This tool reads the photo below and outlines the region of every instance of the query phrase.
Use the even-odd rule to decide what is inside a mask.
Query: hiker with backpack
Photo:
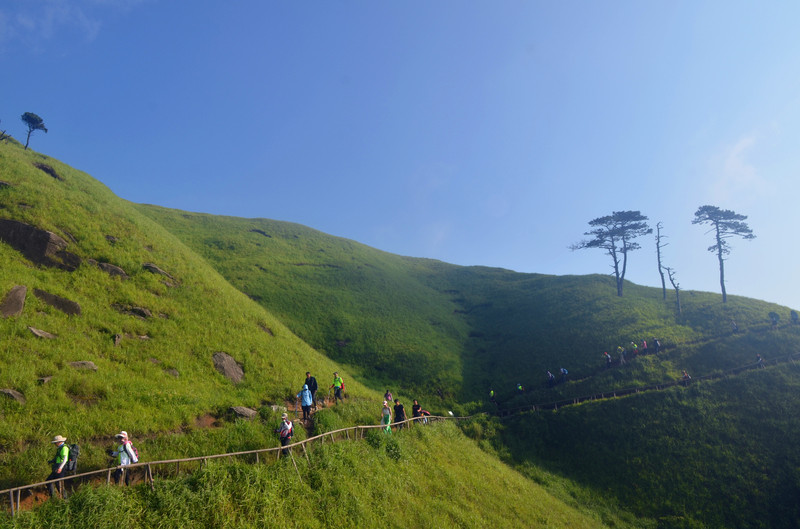
[[[312,393],[309,388],[307,384],[304,384],[303,389],[297,394],[297,398],[301,399],[301,403],[303,414],[302,420],[305,422],[310,419],[310,412],[313,402],[313,398]]]
[[[318,390],[318,384],[316,378],[312,376],[310,372],[306,372],[306,378],[304,384],[308,386],[308,388],[312,395],[312,408],[316,411],[317,403],[316,394]]]
[[[344,384],[343,380],[341,376],[339,376],[338,372],[334,372],[334,377],[333,384],[329,387],[334,390],[334,394],[335,402],[337,405],[339,400],[343,400],[343,396],[342,393],[344,389]]]
[[[561,378],[561,383],[565,383],[567,379],[568,371],[568,370],[562,367],[560,368]]]
[[[114,471],[113,476],[115,484],[119,484],[123,475],[124,475],[126,487],[130,484],[130,474],[126,467],[139,462],[138,451],[129,439],[127,431],[122,431],[115,436],[119,444],[116,450],[109,451],[109,456],[118,458],[118,468]]]
[[[288,417],[288,413],[283,413],[281,417],[282,419],[281,423],[275,431],[279,434],[280,441],[282,449],[281,452],[281,456],[286,455],[289,449],[284,447],[290,444],[294,432],[293,429],[293,423]]]
[[[51,474],[47,477],[46,481],[57,479],[63,477],[62,471],[63,471],[68,463],[69,457],[69,448],[66,444],[66,438],[57,434],[51,442],[56,445],[56,452],[55,457],[51,460],[49,462],[52,466]],[[54,483],[48,483],[47,487],[50,497],[54,497]]]

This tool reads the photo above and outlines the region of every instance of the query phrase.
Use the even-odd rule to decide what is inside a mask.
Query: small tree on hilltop
[[[720,272],[720,283],[724,304],[727,300],[724,276],[724,266],[725,256],[730,253],[730,249],[728,239],[735,236],[748,240],[756,238],[750,227],[744,222],[748,216],[738,214],[730,210],[722,210],[715,206],[706,205],[699,207],[692,222],[694,224],[708,224],[712,226],[708,233],[714,233],[716,243],[708,248],[708,251],[717,254]]]
[[[37,115],[30,112],[26,112],[21,116],[21,120],[25,123],[28,128],[27,137],[26,139],[25,150],[27,150],[29,143],[30,137],[33,132],[37,130],[42,130],[46,133],[48,132],[47,128],[44,126],[43,119]]]
[[[0,130],[0,141],[6,139],[7,135],[5,130]],[[1,123],[1,119],[0,121]]]
[[[656,238],[655,236],[657,257],[658,271],[661,279],[662,287],[662,299],[666,300],[666,287],[664,273],[665,268],[662,264],[662,260],[661,249],[669,244],[661,241],[667,237],[661,234],[662,222],[658,222],[656,225]]]
[[[638,211],[622,211],[614,212],[610,215],[594,219],[588,223],[593,228],[583,234],[593,237],[570,246],[572,250],[588,248],[597,248],[605,250],[612,259],[616,282],[618,296],[623,297],[623,284],[627,266],[628,252],[639,249],[640,245],[632,240],[636,238],[653,232],[646,222],[649,219]]]

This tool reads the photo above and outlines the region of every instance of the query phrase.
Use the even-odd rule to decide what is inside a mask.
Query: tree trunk
[[[723,303],[727,303],[727,297],[724,278],[724,269],[723,246],[722,241],[720,235],[719,228],[717,225],[717,230],[716,234],[717,240],[717,249],[720,272],[720,283]]]

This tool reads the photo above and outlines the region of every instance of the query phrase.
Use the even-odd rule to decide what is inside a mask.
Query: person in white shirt
[[[126,431],[122,431],[115,436],[120,443],[116,450],[110,452],[111,457],[119,457],[118,462],[119,468],[116,469],[113,475],[115,484],[119,484],[121,478],[124,473],[125,479],[125,486],[129,485],[130,481],[130,476],[126,468],[128,465],[138,463],[138,458]]]

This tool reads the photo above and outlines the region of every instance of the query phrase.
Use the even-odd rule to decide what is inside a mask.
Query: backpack
[[[67,463],[65,464],[64,469],[67,471],[75,471],[77,467],[77,460],[80,454],[80,449],[78,444],[72,444],[68,446],[69,450]]]
[[[136,458],[136,459],[138,463],[139,457],[139,453],[137,448],[129,441],[128,442],[128,443],[130,447]]]

